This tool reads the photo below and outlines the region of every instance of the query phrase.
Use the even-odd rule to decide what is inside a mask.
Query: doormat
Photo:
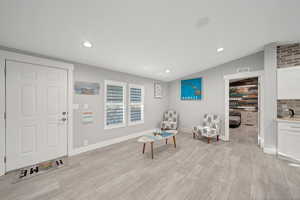
[[[13,181],[13,183],[17,183],[21,181],[26,180],[31,178],[60,168],[66,166],[67,162],[67,158],[65,156],[64,158],[60,158],[53,160],[47,161],[34,165],[16,170],[11,173],[15,173],[15,178]]]

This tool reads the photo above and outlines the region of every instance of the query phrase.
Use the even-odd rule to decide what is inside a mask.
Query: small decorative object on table
[[[161,129],[155,129],[153,133],[155,135],[153,136],[161,135],[162,132]]]

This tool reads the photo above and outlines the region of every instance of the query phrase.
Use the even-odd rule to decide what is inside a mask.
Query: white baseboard
[[[279,152],[278,151],[278,156],[283,159],[293,162],[300,162],[300,160],[296,158],[290,156],[286,154]]]
[[[98,143],[93,144],[86,146],[73,149],[73,151],[68,155],[71,156],[72,156],[80,154],[85,152],[90,151],[107,146],[118,143],[134,138],[138,137],[143,135],[154,131],[156,129],[152,129],[150,130],[143,131],[141,132],[135,133],[128,135],[112,139],[103,141]]]
[[[262,137],[258,137],[260,148],[264,148],[264,139]]]
[[[276,155],[277,153],[277,152],[276,148],[268,148],[264,147],[263,150],[263,152],[267,154]]]

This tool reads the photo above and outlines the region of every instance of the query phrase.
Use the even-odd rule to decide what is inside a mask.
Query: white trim
[[[73,71],[74,67],[73,64],[68,63],[64,62],[47,59],[38,57],[21,54],[7,51],[0,50],[0,53],[1,57],[5,58],[5,59],[14,61],[27,63],[32,64],[36,64],[44,66],[60,68],[61,69],[65,69]]]
[[[264,122],[264,71],[262,70],[263,71],[258,71],[239,73],[227,75],[224,76],[225,88],[225,99],[224,97],[225,103],[225,116],[224,125],[225,129],[224,138],[225,141],[229,141],[229,86],[230,80],[239,79],[249,78],[254,77],[258,77],[259,81],[259,88],[260,92],[259,101],[259,128],[260,146],[263,147],[264,135],[264,131],[263,133],[264,127],[263,128]]]
[[[129,97],[128,103],[129,101],[128,106],[128,126],[132,126],[142,124],[144,123],[144,101],[145,91],[144,86],[135,84],[129,84],[128,87],[128,99]],[[130,118],[131,112],[131,111],[130,107],[134,105],[138,105],[141,106],[141,116],[142,114],[141,118],[143,118],[139,121],[131,122],[131,116]],[[141,103],[131,103],[130,89],[132,88],[137,88],[141,89],[142,96],[141,97]]]
[[[256,71],[248,72],[238,73],[226,75],[225,74],[224,79],[228,80],[237,79],[241,79],[255,77],[263,76],[264,75],[264,71],[262,70],[258,71]]]
[[[277,153],[277,152],[276,148],[268,148],[264,147],[263,150],[264,153],[272,155],[276,155]]]
[[[264,148],[264,138],[259,136],[258,137],[258,142],[260,147],[263,148]]]
[[[277,152],[277,155],[281,157],[281,158],[286,160],[294,162],[292,161],[295,161],[300,162],[300,159],[295,158],[280,152]]]
[[[67,143],[68,148],[67,155],[71,154],[73,150],[73,72],[74,68],[73,64],[58,61],[32,56],[25,55],[7,51],[0,50],[0,67],[3,68],[5,64],[5,60],[8,60],[20,62],[39,65],[47,67],[57,68],[67,70],[68,78],[68,128],[67,126],[68,145]],[[4,140],[4,144],[3,148],[0,148],[0,155],[2,155],[4,150],[4,156],[5,154],[5,132],[3,132],[3,129],[0,129],[0,143]],[[0,94],[0,105],[3,109],[3,102],[5,102],[5,93],[1,89],[5,85],[1,83]],[[0,176],[4,174],[5,170],[3,172],[3,167],[4,161],[0,157]],[[1,68],[0,77],[1,82],[5,76],[4,72]],[[5,127],[1,121],[0,123],[1,127]]]
[[[4,117],[5,107],[5,75],[4,71],[5,67],[5,60],[0,53],[0,176],[5,174],[5,165],[4,161],[5,153],[5,121]]]
[[[229,141],[229,83],[230,85],[229,79],[225,79],[224,82],[225,80],[225,109],[224,124],[225,122],[224,128],[225,130],[224,135],[222,135],[225,141]]]
[[[263,73],[262,75],[258,77],[260,86],[259,89],[259,103],[259,117],[258,115],[259,121],[258,120],[259,130],[259,135],[258,133],[259,140],[259,144],[260,148],[264,148],[264,115],[265,115],[264,112],[265,93],[264,86],[265,82],[264,75]]]
[[[68,106],[68,145],[68,155],[70,155],[73,151],[74,147],[73,146],[73,137],[74,139],[73,132],[73,98],[74,90],[73,92],[74,83],[74,79],[73,68],[72,68],[68,70]]]
[[[105,130],[110,129],[117,128],[126,127],[126,113],[127,109],[126,104],[126,99],[127,95],[126,90],[127,83],[123,82],[119,82],[110,80],[105,80],[104,83],[104,118],[104,128]],[[107,117],[106,114],[106,108],[108,104],[114,105],[118,105],[117,104],[109,103],[107,103],[107,85],[112,85],[119,86],[123,87],[123,102],[119,104],[124,106],[124,116],[123,123],[114,125],[107,125],[106,122]]]
[[[108,146],[114,144],[118,143],[131,139],[147,134],[152,132],[156,129],[150,129],[152,130],[147,130],[142,132],[134,133],[129,135],[116,138],[107,140],[93,144],[86,146],[74,149],[74,150],[71,155],[72,156],[86,152],[94,150],[100,148]]]

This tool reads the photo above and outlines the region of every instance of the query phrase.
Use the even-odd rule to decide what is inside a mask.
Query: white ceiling
[[[291,41],[300,39],[300,28],[299,24],[300,16],[300,0],[295,0],[0,0],[0,45],[15,48],[32,52],[102,67],[114,70],[167,81],[176,79],[258,51],[262,49],[265,44],[276,41]],[[94,47],[90,49],[82,47],[82,42],[86,40],[91,41]],[[221,53],[217,53],[216,49],[222,46],[225,50]],[[170,69],[171,73],[165,73],[165,69]]]

